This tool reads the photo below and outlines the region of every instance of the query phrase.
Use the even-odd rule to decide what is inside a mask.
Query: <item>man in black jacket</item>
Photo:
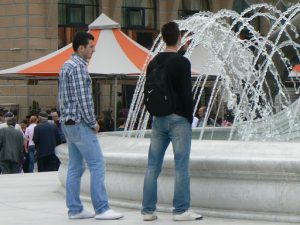
[[[10,174],[17,173],[18,171],[19,164],[21,160],[23,157],[23,150],[24,140],[23,135],[20,131],[15,129],[16,120],[14,116],[6,120],[6,122],[8,127],[0,129],[0,165],[3,174]]]
[[[157,219],[155,212],[157,200],[157,179],[160,173],[165,152],[170,142],[172,142],[175,162],[175,186],[173,202],[173,218],[175,221],[194,220],[202,219],[202,216],[188,210],[190,206],[190,188],[189,163],[191,144],[191,125],[193,118],[193,105],[191,79],[191,65],[188,59],[177,53],[181,38],[178,26],[175,22],[169,22],[163,26],[161,31],[163,39],[166,44],[165,51],[158,54],[149,64],[147,68],[146,77],[158,65],[164,64],[165,72],[173,88],[176,105],[174,112],[169,115],[163,116],[153,116],[151,140],[148,157],[148,165],[144,180],[143,199],[143,207],[142,212],[144,221],[149,221]]]
[[[45,112],[40,112],[39,115],[39,123],[34,129],[33,142],[34,140],[36,151],[37,149],[37,160],[38,172],[57,171],[59,166],[59,160],[55,154],[55,148],[59,143],[60,145],[60,139],[58,129],[56,125],[48,122],[48,114]]]

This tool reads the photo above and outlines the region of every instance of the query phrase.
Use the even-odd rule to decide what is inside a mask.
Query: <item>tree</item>
[[[38,113],[39,113],[41,109],[40,109],[38,101],[33,100],[32,104],[33,105],[29,107],[29,115],[38,115]]]

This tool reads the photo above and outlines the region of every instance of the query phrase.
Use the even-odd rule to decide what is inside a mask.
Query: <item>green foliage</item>
[[[32,104],[33,105],[29,107],[29,113],[28,111],[29,115],[37,115],[40,111],[41,110],[39,106],[39,103],[37,101],[33,100]]]

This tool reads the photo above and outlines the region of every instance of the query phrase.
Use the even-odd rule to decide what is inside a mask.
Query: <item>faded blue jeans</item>
[[[172,142],[175,164],[175,179],[173,205],[173,214],[179,214],[185,212],[190,206],[190,186],[189,163],[191,144],[191,125],[186,118],[175,114],[162,117],[153,117],[151,138],[151,142],[148,155],[148,166],[145,175],[143,193],[143,199],[142,206],[143,204],[142,214],[148,214],[152,213],[156,210],[157,196],[157,180],[161,170],[165,152],[170,142]]]
[[[69,159],[66,188],[66,203],[69,210],[67,214],[72,215],[77,214],[83,210],[83,206],[80,199],[80,195],[81,177],[85,169],[85,161],[89,169],[91,177],[90,190],[92,203],[96,214],[103,213],[109,209],[107,194],[104,181],[105,175],[105,164],[102,152],[96,134],[89,126],[82,122],[74,125],[66,125],[62,124],[62,129],[67,140],[69,155]]]

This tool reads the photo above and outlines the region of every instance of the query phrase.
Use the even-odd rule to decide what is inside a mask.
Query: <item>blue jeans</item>
[[[190,206],[190,186],[189,163],[191,144],[191,125],[186,118],[175,114],[162,117],[153,117],[151,138],[151,142],[148,155],[148,166],[145,175],[143,193],[143,204],[142,214],[148,214],[152,213],[156,210],[157,196],[157,180],[161,170],[165,152],[170,142],[172,142],[175,165],[175,179],[173,205],[173,214],[179,214],[185,212]]]
[[[90,192],[93,206],[96,214],[103,213],[109,209],[107,193],[104,182],[105,174],[105,164],[102,152],[95,132],[90,127],[83,122],[73,125],[61,125],[67,141],[69,153],[69,160],[67,177],[66,188],[66,203],[69,210],[69,215],[77,214],[83,210],[83,206],[80,199],[80,194],[81,178],[85,169],[85,161],[89,169],[91,177]]]
[[[27,158],[28,162],[28,172],[31,173],[34,171],[34,165],[35,161],[34,156],[35,149],[35,145],[31,145],[29,146],[28,147],[28,160]]]

